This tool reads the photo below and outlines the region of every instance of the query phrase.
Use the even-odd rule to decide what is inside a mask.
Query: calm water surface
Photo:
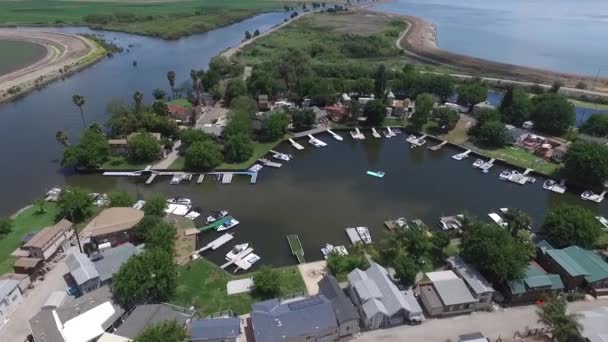
[[[437,25],[439,46],[446,50],[497,61],[595,76],[599,68],[602,76],[608,76],[608,45],[603,43],[608,35],[608,2],[604,0],[514,0],[507,1],[488,0],[396,0],[374,7],[382,11],[419,16]]]
[[[503,168],[496,165],[489,174],[483,174],[471,166],[474,156],[459,162],[450,157],[459,152],[449,147],[434,153],[425,148],[411,150],[403,135],[391,139],[373,140],[369,133],[366,142],[354,142],[348,137],[342,142],[337,142],[328,135],[318,136],[330,146],[320,149],[310,148],[306,141],[300,141],[307,149],[298,152],[288,144],[279,145],[278,149],[294,155],[294,159],[279,169],[264,168],[261,172],[256,185],[250,185],[248,177],[235,177],[232,184],[224,185],[207,177],[202,185],[192,184],[169,185],[169,177],[158,178],[153,185],[145,185],[143,178],[137,181],[133,179],[95,175],[79,175],[70,177],[69,184],[84,186],[99,192],[122,188],[142,197],[154,192],[163,192],[167,197],[186,196],[205,212],[217,209],[228,209],[241,223],[235,230],[235,239],[221,249],[208,254],[212,260],[221,263],[225,255],[234,244],[250,242],[265,264],[282,265],[294,263],[286,239],[287,234],[299,234],[308,261],[322,259],[320,248],[326,243],[350,245],[344,230],[347,226],[362,225],[370,227],[372,237],[376,242],[388,231],[383,224],[384,220],[402,216],[410,219],[421,218],[428,226],[436,227],[439,217],[467,211],[486,219],[488,213],[503,207],[516,207],[524,210],[532,216],[536,228],[541,223],[548,208],[559,203],[578,203],[605,215],[608,211],[604,202],[600,205],[582,202],[576,194],[559,195],[542,189],[542,179],[531,185],[522,186],[498,180],[498,175]],[[366,176],[366,170],[383,170],[387,175],[382,179]],[[202,234],[201,240],[205,244],[219,235],[214,232]],[[199,227],[203,222],[196,220]]]

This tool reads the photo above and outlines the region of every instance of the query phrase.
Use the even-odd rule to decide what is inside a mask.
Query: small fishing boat
[[[366,171],[367,175],[374,176],[374,177],[383,178],[385,176],[385,172],[381,171]]]
[[[494,222],[503,227],[507,226],[507,223],[503,220],[501,216],[496,213],[489,213],[488,215]]]
[[[238,244],[231,249],[230,252],[227,253],[225,257],[226,260],[229,261],[233,260],[237,255],[245,250],[249,247],[249,243],[244,243],[242,244]]]
[[[179,175],[174,175],[171,180],[170,183],[172,185],[176,185],[180,183],[182,179],[183,178]]]
[[[176,197],[174,198],[169,198],[167,201],[167,203],[172,204],[176,204],[191,205],[192,203],[191,199],[187,198],[180,197]]]
[[[208,217],[206,219],[206,223],[209,224],[213,223],[214,222],[227,216],[230,213],[226,210],[222,210],[220,211],[212,211]]]
[[[372,241],[371,236],[367,227],[357,227],[355,228],[362,241],[367,244],[370,244]]]
[[[472,165],[473,167],[478,168],[480,167],[485,163],[484,160],[480,159],[477,159]]]
[[[512,172],[508,170],[503,170],[499,175],[499,179],[504,181],[505,180],[509,180],[512,174]]]
[[[231,217],[229,217],[225,222],[216,229],[216,231],[224,231],[233,228],[239,224],[240,222],[237,220]]]

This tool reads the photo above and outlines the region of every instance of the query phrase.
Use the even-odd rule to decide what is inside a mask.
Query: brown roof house
[[[24,257],[16,260],[13,266],[15,273],[21,274],[25,274],[29,276],[31,280],[35,279],[38,275],[44,264],[43,259],[39,258]]]
[[[109,242],[113,246],[133,241],[133,228],[140,222],[144,215],[143,211],[128,207],[115,207],[106,209],[100,212],[80,233],[84,243],[92,243],[96,245]]]
[[[64,246],[74,234],[73,223],[64,218],[54,225],[44,228],[24,244],[20,249],[28,251],[30,257],[39,258],[47,260],[57,253],[57,251]]]

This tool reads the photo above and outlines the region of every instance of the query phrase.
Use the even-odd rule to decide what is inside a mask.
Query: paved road
[[[35,288],[27,291],[23,298],[23,302],[11,316],[6,324],[0,330],[1,341],[8,341],[15,342],[24,341],[27,336],[31,333],[28,322],[30,318],[36,314],[44,304],[52,292],[57,291],[65,291],[67,286],[62,276],[69,271],[63,260],[57,263],[54,268],[45,275],[45,280],[36,282]]]
[[[500,337],[506,341],[511,339],[517,331],[523,333],[529,330],[542,327],[537,323],[536,305],[529,306],[510,308],[494,312],[476,312],[469,315],[464,315],[440,319],[430,319],[417,326],[400,326],[388,329],[377,330],[364,333],[357,338],[356,342],[375,342],[379,341],[386,342],[415,341],[444,342],[450,340],[454,341],[458,335],[479,331],[493,341]],[[602,299],[581,301],[569,304],[570,311],[584,311],[603,306],[608,306],[608,298]]]

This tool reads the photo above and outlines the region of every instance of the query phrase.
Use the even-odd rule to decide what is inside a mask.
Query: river
[[[395,0],[373,8],[381,11],[418,16],[437,25],[438,41],[440,47],[446,50],[491,60],[552,70],[595,76],[601,68],[600,76],[608,77],[608,65],[605,60],[608,55],[608,45],[602,44],[608,35],[608,2],[604,0],[512,0],[508,1],[490,0]]]
[[[306,149],[298,152],[287,143],[277,146],[278,150],[292,154],[295,158],[278,169],[263,168],[255,185],[249,184],[249,177],[236,176],[231,184],[222,184],[207,177],[201,186],[193,180],[190,184],[170,185],[168,177],[158,177],[152,185],[144,185],[145,177],[137,180],[126,177],[112,177],[97,175],[79,175],[69,178],[69,184],[84,186],[100,193],[119,188],[124,189],[141,198],[151,193],[160,192],[170,197],[181,196],[191,198],[195,207],[199,207],[205,213],[211,210],[227,209],[242,223],[235,228],[235,239],[219,250],[206,255],[219,264],[229,249],[236,243],[250,242],[262,259],[262,264],[279,266],[294,263],[286,239],[286,234],[299,234],[308,261],[322,259],[320,248],[326,243],[350,245],[344,230],[348,226],[362,225],[369,227],[374,241],[378,241],[387,231],[382,222],[390,218],[422,219],[427,225],[436,228],[440,216],[469,212],[485,219],[489,212],[496,212],[502,207],[520,208],[532,216],[535,230],[540,225],[548,209],[556,204],[569,203],[581,204],[604,215],[608,213],[606,205],[584,202],[578,198],[579,193],[556,194],[542,189],[542,180],[523,186],[498,180],[498,175],[504,168],[497,164],[487,175],[471,166],[475,157],[456,162],[451,156],[461,151],[447,147],[434,153],[426,148],[410,149],[403,134],[391,139],[373,139],[368,131],[365,142],[355,142],[343,131],[344,142],[337,142],[328,134],[317,135],[329,146],[314,150],[305,140],[299,141]],[[386,172],[385,178],[379,179],[365,175],[367,170],[381,170]],[[214,232],[202,233],[202,240],[205,244],[219,235]],[[197,226],[203,226],[202,220],[196,220]]]

